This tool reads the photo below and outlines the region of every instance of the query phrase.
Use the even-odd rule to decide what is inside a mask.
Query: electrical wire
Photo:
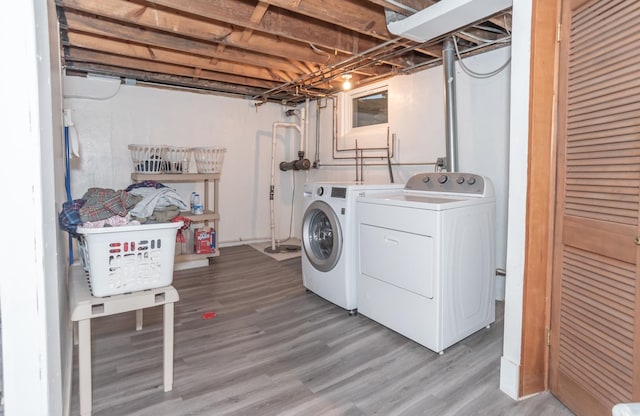
[[[84,99],[88,100],[101,101],[108,100],[116,96],[119,92],[121,88],[122,83],[117,83],[118,86],[114,93],[108,96],[104,97],[95,97],[79,95],[63,95],[63,98],[68,99]]]
[[[486,39],[465,31],[461,31],[458,33],[461,33],[468,37],[473,39],[484,43],[485,45],[499,43],[507,43],[511,42],[511,36],[503,37],[503,38],[492,40],[494,39]]]
[[[485,73],[480,73],[472,70],[465,65],[460,54],[457,42],[457,37],[453,35],[454,46],[458,61],[462,70],[470,76],[475,78],[484,79],[492,77],[500,73],[510,64],[511,60],[511,56],[509,56],[505,63],[495,70]],[[498,43],[496,42],[489,42],[492,43]]]

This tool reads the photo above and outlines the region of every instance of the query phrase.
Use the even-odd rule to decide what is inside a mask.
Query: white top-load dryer
[[[402,190],[403,184],[367,184],[360,182],[318,182],[304,184],[304,208],[302,238],[303,247],[302,264],[303,284],[308,290],[345,309],[351,314],[357,313],[356,290],[356,257],[355,252],[356,234],[355,202],[357,196],[366,196],[392,190]]]
[[[358,230],[357,249],[357,300],[358,312],[438,353],[478,330],[495,321],[495,195],[490,179],[476,174],[442,172],[417,174],[410,178],[404,189],[358,198],[356,202]]]

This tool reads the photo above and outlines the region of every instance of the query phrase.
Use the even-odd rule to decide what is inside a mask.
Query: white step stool
[[[91,415],[92,403],[91,346],[91,319],[125,312],[136,311],[136,330],[142,330],[142,309],[155,306],[164,305],[163,322],[163,346],[164,392],[172,391],[173,377],[174,318],[174,303],[179,300],[178,292],[173,286],[169,286],[124,294],[100,298],[91,296],[85,271],[77,264],[71,267],[69,284],[70,290],[70,301],[71,320],[77,323],[77,335],[78,351],[80,415],[85,416]]]

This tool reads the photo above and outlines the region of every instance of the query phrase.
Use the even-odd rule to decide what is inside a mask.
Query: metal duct
[[[457,113],[456,108],[455,67],[455,51],[453,41],[451,38],[444,39],[443,54],[444,87],[445,95],[445,107],[446,149],[446,165],[445,167],[448,172],[454,172],[458,171]]]
[[[417,12],[406,18],[400,15],[387,15],[387,27],[390,33],[422,43],[430,41],[448,33],[455,31],[512,7],[513,0],[441,0],[436,3]]]

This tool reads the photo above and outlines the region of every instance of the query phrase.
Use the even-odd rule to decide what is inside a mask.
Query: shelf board
[[[200,254],[180,254],[175,256],[175,258],[174,262],[177,263],[187,262],[191,261],[195,261],[209,258],[213,257],[217,257],[221,254],[217,248],[214,253]]]
[[[193,222],[197,222],[212,221],[219,220],[220,216],[219,214],[209,210],[205,210],[203,214],[193,214],[188,211],[182,211],[179,215],[188,218]]]
[[[159,173],[155,174],[147,173],[139,173],[135,172],[131,174],[131,179],[134,181],[152,180],[158,182],[182,182],[206,180],[216,180],[220,178],[220,173],[187,173],[181,174]]]

